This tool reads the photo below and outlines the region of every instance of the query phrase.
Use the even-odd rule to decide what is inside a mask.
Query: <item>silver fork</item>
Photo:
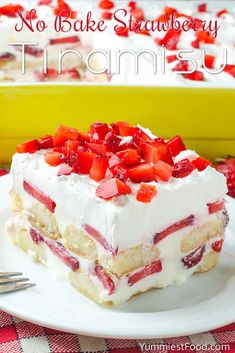
[[[0,294],[3,293],[7,293],[21,290],[29,288],[34,286],[37,284],[30,283],[26,283],[30,280],[27,278],[21,277],[22,275],[22,273],[18,272],[0,272]]]

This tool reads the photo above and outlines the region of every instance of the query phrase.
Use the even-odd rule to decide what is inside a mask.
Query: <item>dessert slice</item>
[[[206,159],[187,149],[179,136],[166,140],[139,126],[130,126],[126,121],[110,124],[95,122],[85,134],[75,129],[60,125],[53,136],[48,135],[17,146],[17,153],[13,157],[11,172],[14,184],[10,193],[11,209],[17,214],[8,221],[6,229],[11,240],[32,256],[36,260],[52,268],[71,282],[74,287],[98,303],[121,303],[140,292],[183,282],[195,272],[207,271],[217,264],[223,243],[224,233],[228,218],[223,199],[227,191],[225,177],[216,171]]]

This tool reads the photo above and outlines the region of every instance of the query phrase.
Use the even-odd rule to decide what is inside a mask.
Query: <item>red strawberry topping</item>
[[[137,183],[146,182],[150,182],[155,180],[155,176],[154,171],[152,167],[149,163],[140,163],[139,165],[129,168],[128,172],[128,176],[132,182]]]
[[[123,37],[128,37],[129,35],[129,31],[127,27],[123,26],[116,26],[115,31],[116,35]]]
[[[108,11],[103,11],[101,15],[101,18],[104,20],[111,20],[113,15],[113,13]]]
[[[79,134],[77,130],[77,129],[72,128],[64,126],[65,125],[59,125],[56,130],[56,132],[54,138],[54,145],[55,147],[60,146],[64,146],[65,142],[68,140],[76,140],[79,138]]]
[[[7,4],[9,5],[5,5],[1,7],[0,8],[0,15],[4,15],[10,17],[16,17],[18,12],[22,12],[24,9],[21,5],[17,4]]]
[[[198,12],[203,12],[201,13],[206,12],[207,12],[207,4],[205,3],[198,5]]]
[[[226,9],[222,9],[224,10],[221,10],[216,13],[217,17],[220,17],[224,15],[229,13],[230,12]]]
[[[143,157],[147,162],[151,163],[155,163],[160,160],[164,161],[169,164],[173,166],[173,161],[171,156],[170,151],[166,143],[165,142],[163,143],[154,141],[152,142],[147,142],[143,143],[142,147],[142,151]]]
[[[176,163],[175,162],[174,168],[172,172],[172,176],[176,178],[182,178],[186,177],[192,173],[195,168],[193,164],[187,159],[184,159],[180,161]]]
[[[178,43],[180,39],[181,33],[181,31],[177,31],[173,29],[169,29],[167,33],[166,34],[163,39],[159,40],[159,39],[156,41],[158,45],[164,46],[166,49],[171,50],[177,50],[178,46]]]
[[[133,142],[136,146],[141,148],[145,141],[146,142],[153,142],[153,139],[147,135],[144,131],[139,128],[137,128],[137,129],[133,136]]]
[[[166,163],[163,161],[160,160],[156,162],[153,167],[154,172],[158,179],[162,180],[160,181],[165,181],[165,182],[169,180],[172,176],[173,167],[167,163]]]
[[[53,146],[53,137],[49,135],[47,135],[38,140],[38,144],[40,148],[41,149],[45,149],[52,148]]]
[[[219,253],[221,252],[224,241],[223,239],[216,241],[213,243],[212,243],[211,247],[214,251]]]
[[[79,151],[77,153],[77,167],[78,171],[82,174],[89,174],[95,157],[95,154],[91,152],[87,152]]]
[[[121,158],[124,162],[126,166],[131,166],[136,164],[140,162],[140,157],[136,149],[129,149],[125,150],[117,152],[117,156]]]
[[[22,144],[18,144],[16,147],[16,151],[19,153],[28,153],[32,154],[36,152],[39,148],[38,140],[35,139],[35,140],[28,141]]]
[[[201,246],[203,247],[200,247],[188,254],[183,258],[182,257],[182,261],[185,267],[189,269],[195,266],[201,261],[205,248],[205,246]]]
[[[196,158],[196,159],[192,161],[192,164],[200,171],[202,171],[206,169],[207,167],[212,165],[212,163],[204,158],[203,157],[200,157]]]
[[[105,144],[95,143],[87,142],[86,144],[92,152],[96,153],[101,156],[105,156],[107,152],[107,146]]]
[[[104,287],[107,291],[109,295],[113,294],[115,290],[115,285],[113,281],[104,270],[100,265],[96,265],[95,269],[94,270],[96,275],[101,282]]]
[[[65,158],[63,154],[59,152],[53,151],[51,151],[44,154],[45,161],[50,165],[54,167],[55,167],[65,162]]]
[[[101,0],[99,3],[99,7],[104,10],[109,10],[113,8],[114,7],[114,3],[112,1],[108,0]]]
[[[145,202],[146,203],[151,202],[151,201],[157,194],[157,188],[153,185],[142,183],[141,183],[137,194],[136,199],[141,202]]]
[[[207,205],[208,207],[209,214],[211,214],[219,212],[223,210],[224,210],[225,207],[224,202],[225,201],[217,201],[219,202],[211,203]]]
[[[94,140],[104,140],[105,138],[105,137],[109,131],[109,128],[107,124],[105,123],[101,123],[97,122],[93,124],[92,124],[90,128],[90,132]]]
[[[28,182],[24,180],[23,183],[23,187],[26,192],[34,198],[45,206],[50,212],[54,213],[55,207],[56,207],[56,203],[50,198],[47,196],[40,190],[35,186]]]
[[[216,160],[214,165],[217,171],[223,173],[227,180],[228,194],[230,196],[234,198],[235,198],[235,158],[233,157],[229,157],[227,158],[221,158]]]
[[[104,140],[105,140],[105,144],[107,147],[107,151],[112,152],[116,152],[118,148],[121,141],[121,139],[116,135],[114,131],[111,131],[107,133]]]
[[[51,39],[49,43],[52,45],[60,44],[71,43],[76,43],[80,42],[80,40],[79,36],[70,36],[62,38],[57,38]]]
[[[186,148],[181,137],[177,135],[178,136],[175,136],[169,140],[167,141],[167,145],[173,157],[177,156],[180,152],[186,150]]]
[[[128,185],[117,178],[112,178],[99,185],[96,191],[98,197],[99,197],[106,200],[112,199],[112,198],[117,196],[129,194],[131,193],[131,189]]]
[[[156,244],[171,234],[180,230],[193,224],[194,222],[195,217],[192,215],[190,215],[190,216],[178,222],[177,222],[161,232],[155,234],[154,239],[154,244]]]
[[[0,169],[0,177],[5,175],[9,174],[9,171],[4,169]]]
[[[122,121],[123,122],[119,122],[111,124],[112,127],[119,136],[133,136],[135,132],[136,132],[138,128],[133,126],[130,126],[128,122]]]
[[[107,170],[108,164],[107,158],[103,157],[98,157],[98,156],[94,158],[92,166],[90,172],[90,177],[95,180],[98,181],[103,180],[105,176]]]
[[[158,260],[144,267],[144,268],[137,272],[128,276],[128,283],[130,287],[139,281],[149,276],[162,271],[162,264],[160,260]]]

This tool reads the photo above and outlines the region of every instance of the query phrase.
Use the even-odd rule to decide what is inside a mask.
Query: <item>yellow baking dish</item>
[[[117,120],[126,120],[134,124],[138,123],[153,130],[155,134],[167,138],[175,134],[180,134],[185,140],[189,148],[195,149],[201,154],[211,159],[219,155],[230,154],[235,154],[235,89],[222,87],[157,87],[93,85],[65,84],[36,84],[32,85],[0,85],[0,105],[1,109],[0,128],[0,164],[8,164],[15,149],[15,145],[25,140],[53,132],[57,124],[64,124],[74,126],[83,131],[87,130],[89,124],[96,120],[111,122]]]

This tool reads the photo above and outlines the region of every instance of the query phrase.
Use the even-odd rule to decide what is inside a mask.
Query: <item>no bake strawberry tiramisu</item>
[[[207,271],[217,264],[223,243],[224,233],[228,218],[223,199],[227,190],[224,176],[211,167],[207,160],[186,148],[181,138],[177,135],[169,140],[154,136],[150,131],[138,126],[131,126],[124,121],[109,125],[104,123],[93,123],[87,133],[60,125],[57,129],[55,135],[29,141],[17,146],[18,153],[14,155],[11,172],[13,179],[11,194],[11,209],[17,213],[7,224],[7,232],[12,242],[17,244],[37,261],[42,262],[64,276],[80,291],[98,303],[110,302],[117,304],[124,302],[135,294],[149,290],[183,282],[194,273]]]

